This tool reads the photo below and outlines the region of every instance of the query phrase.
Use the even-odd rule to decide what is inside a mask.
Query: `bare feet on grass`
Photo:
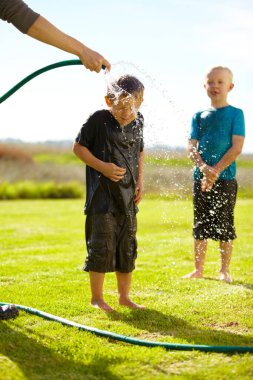
[[[92,306],[96,308],[98,308],[104,311],[109,313],[115,311],[103,300],[95,300],[93,301],[92,299],[91,304]]]
[[[121,306],[125,306],[133,309],[145,309],[145,306],[144,305],[140,305],[135,303],[128,298],[122,299],[124,298],[119,298],[119,303]]]
[[[203,278],[203,273],[197,270],[194,270],[194,271],[190,273],[183,276],[182,278],[185,279],[196,279]]]
[[[220,272],[220,280],[228,283],[232,283],[232,279],[229,273],[230,272]]]

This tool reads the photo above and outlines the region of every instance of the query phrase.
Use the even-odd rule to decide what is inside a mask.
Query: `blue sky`
[[[175,146],[186,146],[189,122],[193,113],[209,106],[209,101],[203,88],[204,73],[212,66],[223,65],[230,67],[234,73],[235,86],[229,97],[229,103],[243,109],[245,114],[247,135],[244,152],[253,152],[253,119],[252,92],[253,78],[252,74],[253,60],[252,46],[253,36],[253,2],[249,0],[121,0],[94,1],[76,0],[69,1],[27,0],[29,5],[65,32],[80,40],[90,47],[100,52],[113,64],[111,75],[91,73],[80,66],[75,66],[57,69],[37,77],[1,105],[0,118],[0,138],[18,138],[29,141],[60,139],[74,139],[82,124],[90,113],[105,106],[103,98],[108,80],[112,77],[129,72],[139,77],[144,83],[146,89],[144,102],[142,108],[146,125],[145,137],[148,145],[160,143]],[[38,42],[20,33],[12,26],[0,21],[1,66],[0,79],[0,95],[2,95],[25,76],[42,67],[58,61],[75,58],[74,56]]]

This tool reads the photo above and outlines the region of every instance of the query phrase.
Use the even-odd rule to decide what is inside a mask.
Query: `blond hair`
[[[209,74],[212,74],[210,73],[216,70],[223,70],[227,72],[230,78],[232,84],[233,80],[233,72],[228,67],[222,66],[215,66],[217,67],[213,67],[207,72],[205,77],[207,78]]]

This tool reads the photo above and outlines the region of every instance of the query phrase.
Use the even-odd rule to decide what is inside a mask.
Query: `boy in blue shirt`
[[[194,271],[184,276],[184,278],[202,278],[207,247],[207,239],[219,240],[220,244],[221,263],[220,280],[228,282],[232,282],[229,269],[233,245],[233,241],[236,237],[234,225],[234,210],[237,191],[236,170],[236,159],[242,151],[245,134],[244,116],[243,111],[228,104],[227,95],[234,88],[233,75],[230,69],[219,66],[213,68],[207,73],[204,86],[211,101],[211,108],[197,113],[193,116],[188,148],[191,158],[195,165],[194,172],[193,200],[194,210],[194,224],[193,228],[194,244],[195,266]]]

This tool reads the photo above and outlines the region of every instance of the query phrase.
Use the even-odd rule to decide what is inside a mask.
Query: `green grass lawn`
[[[253,346],[253,281],[252,277],[253,251],[253,200],[239,199],[236,208],[236,225],[238,238],[235,242],[231,271],[234,280],[232,284],[218,282],[219,261],[218,244],[210,241],[206,263],[205,280],[184,280],[180,278],[193,268],[193,260],[191,228],[192,222],[192,201],[146,199],[141,203],[138,218],[138,252],[137,267],[133,276],[132,297],[134,301],[145,304],[147,310],[133,311],[117,305],[115,274],[107,274],[105,285],[105,299],[116,309],[116,313],[106,314],[89,306],[90,295],[88,275],[81,270],[85,254],[83,205],[83,200],[1,201],[0,206],[1,237],[0,242],[0,278],[1,284],[0,301],[25,305],[57,315],[82,324],[141,339],[186,344],[231,345]],[[192,351],[168,351],[164,349],[135,346],[100,337],[28,314],[22,311],[16,320],[0,321],[0,379],[7,380],[25,379],[36,380],[123,379],[195,379],[200,380],[253,379],[253,354],[223,354]]]

